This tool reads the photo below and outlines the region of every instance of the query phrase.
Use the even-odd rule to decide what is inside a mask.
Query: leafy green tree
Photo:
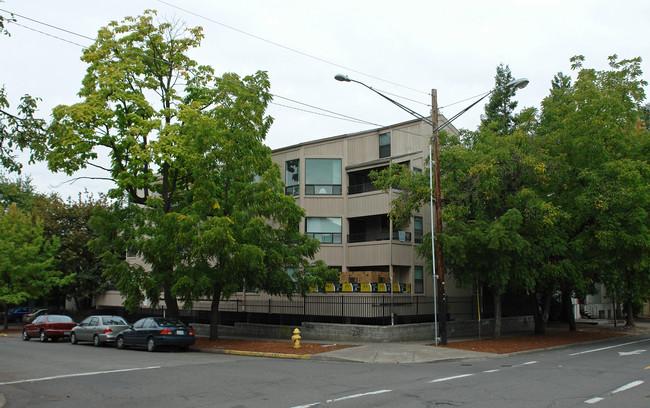
[[[236,74],[227,74],[216,80],[212,88],[195,88],[188,96],[188,103],[182,113],[183,126],[181,132],[187,135],[183,149],[188,155],[187,161],[192,163],[192,182],[187,195],[188,206],[177,216],[180,221],[183,247],[189,248],[184,268],[178,268],[177,289],[187,302],[207,297],[212,300],[210,323],[210,339],[218,338],[219,301],[246,287],[258,288],[270,294],[291,296],[295,291],[305,291],[309,283],[333,278],[332,273],[322,264],[312,265],[311,260],[319,248],[319,242],[298,231],[298,225],[305,214],[293,197],[285,194],[278,165],[271,159],[271,150],[262,143],[273,120],[264,113],[270,98],[268,76],[263,71],[240,79]]]
[[[9,112],[10,105],[6,93],[4,85],[0,90],[0,164],[6,171],[20,173],[22,166],[17,157],[18,152],[25,150],[30,150],[29,164],[31,164],[44,158],[45,146],[45,137],[44,132],[45,122],[41,119],[35,117],[38,99],[27,95],[22,97],[17,109],[17,113],[13,114]]]
[[[74,274],[61,279],[61,272],[57,270],[55,256],[59,246],[58,240],[47,238],[44,233],[42,222],[27,212],[22,211],[15,204],[5,208],[0,206],[0,301],[5,307],[9,304],[18,305],[29,299],[45,295],[53,288],[67,284],[73,279]],[[5,330],[8,323],[5,317]]]
[[[116,187],[108,193],[111,198],[126,198],[128,203],[148,207],[152,196],[158,197],[162,204],[151,210],[169,214],[178,201],[180,192],[188,187],[187,174],[179,160],[180,135],[176,126],[181,98],[188,93],[188,86],[202,87],[212,76],[212,69],[198,64],[187,56],[190,50],[199,46],[203,36],[201,27],[188,28],[176,23],[154,22],[155,11],[148,10],[140,18],[128,17],[121,23],[114,21],[98,31],[97,42],[85,50],[81,59],[89,65],[80,94],[82,101],[71,106],[59,105],[53,111],[54,120],[50,127],[48,161],[50,169],[71,175],[79,169],[91,166],[107,171],[106,178],[115,182]],[[174,263],[167,257],[161,257],[157,245],[145,242],[147,237],[142,236],[129,248],[146,259],[156,273],[146,287],[158,285],[157,291],[163,293],[168,312],[172,317],[179,314],[177,299],[172,290]],[[111,164],[105,165],[96,160],[107,155]],[[165,241],[165,230],[156,232],[155,237]]]
[[[583,67],[584,57],[578,56],[572,59],[573,69],[579,71],[575,82],[555,80],[550,96],[543,100],[540,133],[549,156],[549,177],[545,193],[569,215],[565,228],[570,253],[564,261],[570,263],[570,268],[588,279],[603,282],[609,291],[626,304],[628,324],[633,324],[632,303],[648,297],[649,259],[650,241],[649,237],[650,221],[648,210],[650,140],[647,128],[644,124],[644,111],[641,104],[645,98],[644,87],[647,83],[641,79],[641,58],[621,60],[616,56],[609,57],[610,69],[600,71]]]
[[[97,201],[90,193],[84,195],[80,193],[76,201],[70,198],[66,201],[61,200],[58,196],[52,195],[35,203],[34,213],[43,221],[44,233],[47,237],[56,238],[61,243],[56,256],[58,268],[64,276],[74,276],[74,280],[64,286],[55,289],[49,297],[55,298],[58,303],[64,303],[66,297],[71,297],[75,303],[77,310],[82,311],[91,308],[94,297],[108,290],[109,286],[102,274],[105,268],[100,256],[90,249],[89,242],[97,236],[89,226],[89,220],[97,208],[104,208],[108,206],[107,199],[101,196]]]

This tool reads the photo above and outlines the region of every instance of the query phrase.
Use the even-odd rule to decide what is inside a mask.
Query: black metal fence
[[[237,322],[291,325],[299,325],[305,322],[381,325],[391,324],[391,315],[395,324],[434,322],[434,303],[432,297],[416,296],[403,296],[386,294],[365,296],[351,295],[311,295],[304,298],[255,300],[245,299],[222,300],[219,305],[220,323],[231,325]],[[480,315],[476,297],[447,297],[447,320],[477,320]],[[181,318],[187,322],[210,323],[210,303],[205,301],[196,304],[200,306],[187,310],[181,310]],[[166,314],[165,308],[148,309],[144,308],[128,313],[122,308],[103,308],[101,313],[114,313],[122,315],[132,322],[144,316],[158,315],[162,316]],[[522,300],[504,299],[503,310],[503,317],[531,314],[527,303]],[[481,318],[494,317],[492,303],[483,304],[481,299]],[[439,311],[439,316],[445,315]]]

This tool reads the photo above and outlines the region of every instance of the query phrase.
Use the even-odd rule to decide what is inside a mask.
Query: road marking
[[[624,391],[625,391],[640,385],[644,383],[644,381],[638,380],[637,380],[622,386],[614,390],[607,394],[611,395]],[[585,403],[590,404],[595,404],[599,402],[604,400],[604,398],[602,397],[595,397],[584,401]]]
[[[626,343],[595,349],[588,350],[580,352],[569,354],[570,356],[574,356],[584,354],[595,352],[602,351],[614,348],[616,348],[633,344],[650,341],[650,339],[645,339],[643,340],[642,340]]]
[[[635,387],[640,385],[644,383],[644,381],[639,380],[627,384],[623,386],[618,388],[615,390],[611,392],[611,394],[615,394]]]
[[[364,393],[351,395],[325,401],[326,404],[347,400],[358,398],[366,396],[374,395],[392,392],[392,390],[388,390],[384,389],[386,390],[381,390]],[[320,402],[313,403],[302,405],[290,407],[291,408],[309,408],[323,404]]]
[[[112,370],[94,372],[78,373],[38,378],[34,379],[22,380],[7,382],[0,383],[0,385],[11,385],[15,384],[35,382],[51,380],[66,378],[86,376],[115,373],[156,369],[162,368],[159,366],[148,367],[135,368]]]
[[[484,373],[493,373],[501,371],[498,369],[491,369],[493,370],[488,370],[482,372]]]
[[[641,354],[647,350],[634,350],[636,351],[628,352],[619,352],[619,356],[624,356],[637,355]]]
[[[588,404],[594,404],[599,402],[605,399],[600,397],[596,397],[585,401],[584,402]]]
[[[430,381],[430,383],[434,383],[447,381],[457,379],[473,376],[475,374],[462,374],[464,375],[459,375],[455,376],[442,378]]]
[[[537,361],[532,361],[528,362],[521,364],[521,366],[525,366],[532,365],[537,363]]]
[[[336,402],[346,400],[362,397],[372,395],[382,394],[385,393],[392,392],[392,390],[377,390],[379,391],[367,392],[369,393],[356,394],[348,396],[338,398],[325,401],[328,403]]]

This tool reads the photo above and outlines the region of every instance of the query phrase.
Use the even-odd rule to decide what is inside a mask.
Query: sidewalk
[[[311,356],[311,360],[330,361],[341,361],[384,364],[389,363],[421,363],[444,362],[467,360],[487,359],[496,356],[495,354],[485,353],[442,347],[434,347],[429,345],[414,343],[368,343],[356,347],[322,353]]]

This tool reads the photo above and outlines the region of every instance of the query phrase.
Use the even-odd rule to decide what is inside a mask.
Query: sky
[[[90,45],[99,28],[128,16],[139,16],[147,9],[156,9],[161,20],[184,22],[188,27],[203,26],[205,37],[200,47],[189,54],[200,64],[211,65],[217,73],[234,72],[242,76],[261,70],[269,73],[274,99],[267,112],[275,119],[265,143],[274,149],[313,140],[368,130],[412,119],[410,115],[360,85],[334,81],[335,74],[343,73],[372,87],[425,116],[431,109],[431,90],[435,88],[441,113],[450,118],[493,87],[497,65],[508,65],[514,77],[529,78],[529,86],[517,92],[518,108],[537,107],[549,92],[551,80],[558,71],[576,77],[569,60],[576,55],[585,55],[585,68],[607,69],[607,57],[616,53],[620,58],[643,57],[644,80],[650,80],[650,23],[650,2],[646,0],[623,0],[616,2],[597,0],[432,0],[372,1],[358,0],[315,2],[300,0],[121,0],[101,1],[75,0],[0,0],[0,15],[7,17],[13,12],[18,23],[5,24],[12,36],[0,36],[0,85],[4,84],[13,107],[24,93],[41,98],[38,114],[49,122],[54,106],[76,104],[86,66],[80,59],[83,48]],[[25,166],[23,174],[30,177],[38,192],[57,193],[65,199],[86,190],[94,194],[108,191],[112,184],[86,178],[99,175],[92,169],[70,176],[50,173],[44,164]],[[484,107],[482,102],[453,122],[456,127],[476,130]]]

